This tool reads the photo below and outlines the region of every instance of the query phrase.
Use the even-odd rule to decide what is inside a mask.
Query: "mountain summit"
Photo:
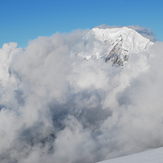
[[[150,40],[144,37],[138,33],[134,30],[127,27],[123,27],[121,28],[116,28],[106,29],[94,28],[87,33],[85,37],[84,36],[82,40],[77,46],[77,54],[85,59],[96,58],[96,59],[103,58],[105,59],[105,62],[112,61],[114,66],[116,64],[123,66],[125,62],[127,62],[129,58],[130,54],[135,53],[143,52],[146,51],[149,46],[153,44]]]

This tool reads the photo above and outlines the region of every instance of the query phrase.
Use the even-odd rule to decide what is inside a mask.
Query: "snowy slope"
[[[98,59],[100,58],[104,58],[107,63],[110,59],[113,63],[114,66],[114,64],[118,64],[121,66],[125,65],[123,64],[128,61],[129,57],[132,53],[137,53],[142,52],[147,50],[149,46],[154,44],[149,40],[138,33],[134,30],[127,27],[124,27],[120,28],[104,29],[94,28],[88,32],[88,33],[77,47],[79,50],[80,48],[79,53],[76,54],[86,59],[94,58]]]
[[[121,157],[117,158],[104,161],[98,163],[163,163],[163,148],[159,148],[157,149],[151,150],[140,153],[135,154],[123,157]]]

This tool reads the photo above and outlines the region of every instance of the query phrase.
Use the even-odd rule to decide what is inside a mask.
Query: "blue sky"
[[[157,39],[163,41],[163,1],[161,0],[100,0],[4,0],[0,0],[0,21],[1,19],[0,28],[0,47],[2,47],[3,43],[13,42],[17,42],[19,47],[27,47],[29,39],[34,39],[40,36],[50,36],[58,31],[62,33],[65,32],[70,32],[73,30],[81,28],[82,29],[92,28],[101,24],[126,26],[129,25],[137,25],[145,27],[151,28],[156,36]]]

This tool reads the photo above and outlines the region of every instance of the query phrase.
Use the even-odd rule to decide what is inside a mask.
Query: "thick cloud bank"
[[[73,48],[81,39],[87,31],[75,31],[70,34],[55,34],[50,37],[40,37],[30,42],[26,49],[17,48],[17,43],[4,44],[0,52],[0,162],[3,163],[66,163],[91,163],[102,160],[146,150],[163,146],[163,99],[162,101],[163,93],[163,42],[156,42],[147,52],[131,55],[128,63],[124,67],[112,66],[111,63],[105,63],[103,59],[98,59],[82,60],[78,57],[71,57],[73,52]]]

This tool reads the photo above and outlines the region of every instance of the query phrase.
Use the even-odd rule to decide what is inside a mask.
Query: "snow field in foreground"
[[[127,156],[117,158],[104,161],[98,163],[163,163],[163,148],[159,148],[157,149],[151,150],[135,154],[134,154]]]

